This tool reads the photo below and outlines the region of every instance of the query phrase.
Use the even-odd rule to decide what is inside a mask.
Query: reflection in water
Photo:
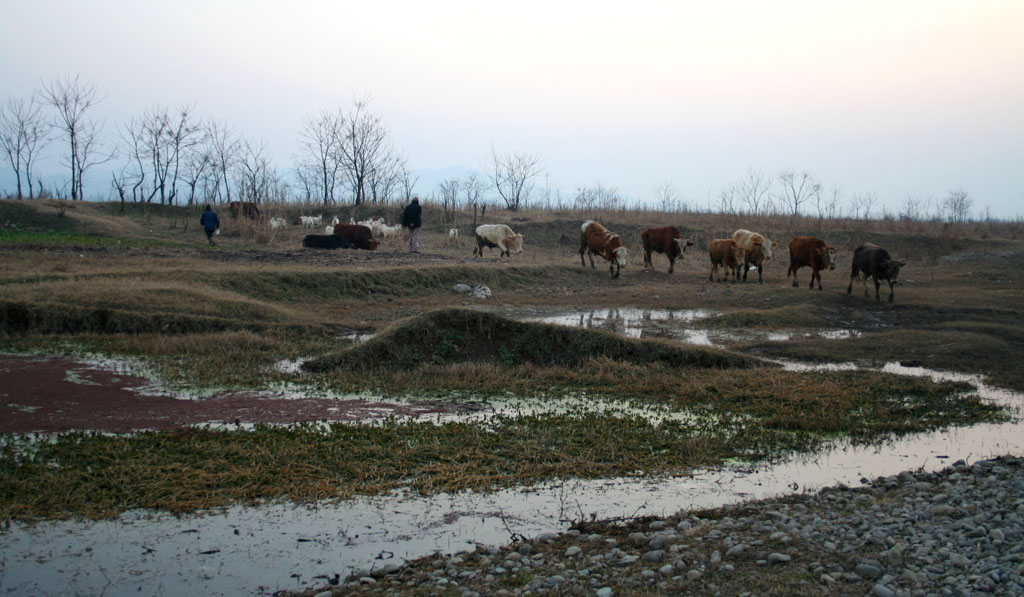
[[[716,312],[702,309],[688,310],[648,310],[633,308],[613,308],[573,312],[546,316],[523,318],[527,321],[554,324],[574,327],[603,329],[636,338],[641,337],[646,329],[656,322],[666,322],[685,323],[714,316]]]
[[[0,551],[4,556],[1,580],[4,590],[18,594],[155,592],[216,594],[269,593],[279,589],[298,589],[325,584],[328,578],[440,551],[449,553],[473,548],[477,544],[502,544],[511,541],[511,533],[532,536],[565,528],[568,522],[597,513],[601,518],[672,514],[680,510],[704,508],[792,493],[794,486],[809,492],[837,484],[858,485],[861,479],[892,475],[907,469],[938,470],[961,458],[972,462],[1004,454],[1024,455],[1023,394],[986,386],[978,376],[941,372],[889,363],[880,372],[970,383],[981,397],[1011,409],[1011,421],[916,434],[869,447],[838,440],[819,454],[795,456],[781,463],[700,471],[686,477],[573,480],[483,494],[469,492],[423,497],[401,493],[310,507],[291,504],[272,504],[251,508],[236,507],[207,515],[178,517],[132,512],[111,521],[55,521],[32,526],[15,522],[0,537]],[[852,364],[813,365],[783,361],[785,367],[796,370],[857,368]]]
[[[635,338],[646,337],[666,337],[692,344],[708,346],[761,339],[773,342],[785,342],[797,337],[805,338],[844,339],[861,336],[861,331],[845,329],[823,330],[807,332],[777,331],[767,331],[751,329],[729,330],[707,329],[695,329],[685,324],[716,316],[719,312],[702,309],[680,310],[652,310],[632,308],[603,309],[574,311],[542,316],[531,315],[515,317],[524,321],[536,322],[592,329],[602,329]]]

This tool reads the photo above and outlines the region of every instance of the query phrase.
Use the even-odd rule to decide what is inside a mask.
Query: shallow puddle
[[[878,371],[898,375],[914,375],[973,384],[981,397],[1011,409],[1011,421],[911,435],[870,447],[838,441],[816,455],[797,456],[774,465],[701,471],[686,477],[566,481],[484,494],[470,492],[423,497],[401,494],[309,507],[287,503],[183,517],[132,512],[112,521],[47,522],[32,526],[16,523],[0,535],[0,589],[16,594],[133,593],[269,594],[279,589],[299,589],[327,584],[328,579],[440,551],[447,553],[472,549],[478,544],[505,544],[518,535],[528,536],[565,529],[571,520],[672,514],[680,510],[710,507],[810,490],[842,483],[856,487],[865,478],[892,475],[908,469],[938,470],[961,458],[969,462],[1001,455],[1024,453],[1023,394],[986,386],[977,376],[935,371],[889,363]],[[796,370],[857,368],[852,364],[813,365],[783,362],[784,367]]]
[[[575,327],[602,329],[637,338],[643,336],[645,331],[659,324],[672,323],[687,323],[716,315],[716,312],[702,309],[688,310],[651,310],[632,308],[615,308],[556,313],[549,315],[529,315],[516,317],[524,321],[544,323]]]
[[[861,336],[861,331],[842,329],[807,331],[766,331],[754,329],[705,329],[692,327],[691,323],[718,315],[716,311],[702,309],[680,310],[656,310],[632,308],[606,309],[566,311],[543,315],[521,310],[506,311],[506,315],[524,321],[544,323],[589,329],[602,329],[634,338],[669,338],[692,344],[707,346],[722,345],[748,341],[765,340],[772,342],[784,342],[796,338],[846,339]]]

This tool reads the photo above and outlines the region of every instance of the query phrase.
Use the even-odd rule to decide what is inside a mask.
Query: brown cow
[[[584,253],[588,251],[592,268],[596,269],[593,258],[594,253],[600,255],[610,263],[610,271],[613,278],[618,278],[621,267],[625,266],[628,251],[622,244],[620,236],[608,230],[595,221],[587,220],[582,225],[579,240],[580,244],[579,253],[581,263],[585,268]]]
[[[256,220],[260,218],[260,214],[256,203],[247,201],[230,201],[229,206],[232,218],[237,218],[240,214],[250,219]]]
[[[792,274],[794,279],[793,286],[798,287],[798,282],[796,278],[796,274],[799,268],[805,266],[811,267],[812,271],[811,280],[809,288],[813,289],[815,279],[817,279],[819,291],[822,291],[820,271],[824,269],[835,269],[836,249],[819,238],[807,236],[793,238],[789,244],[790,264],[787,273],[787,278]]]
[[[751,264],[755,265],[758,271],[760,284],[764,284],[763,272],[772,255],[772,249],[778,246],[777,242],[769,241],[761,234],[747,230],[741,229],[734,232],[732,239],[745,249],[745,256],[743,272],[743,280],[746,281],[748,272]]]
[[[375,250],[379,245],[379,241],[375,239],[369,227],[356,224],[342,224],[340,223],[333,226],[334,234],[342,237],[356,249],[371,250]]]
[[[865,297],[869,296],[867,286],[868,277],[873,278],[876,291],[876,301],[880,301],[879,287],[881,279],[889,281],[890,291],[888,302],[892,303],[894,298],[894,287],[898,282],[898,276],[901,269],[907,262],[892,260],[885,248],[869,243],[865,243],[855,249],[853,254],[850,281],[847,291],[851,295],[853,281],[859,273],[863,273],[864,291]]]
[[[683,239],[678,228],[670,226],[646,228],[641,234],[641,238],[644,252],[644,264],[645,270],[649,267],[653,269],[652,252],[664,253],[669,260],[670,265],[668,273],[672,273],[674,269],[674,263],[677,258],[684,259],[687,247],[693,246],[693,240]]]
[[[708,250],[711,263],[711,269],[709,275],[709,281],[714,281],[714,276],[719,265],[723,265],[724,275],[721,281],[724,282],[732,271],[734,278],[734,282],[739,280],[739,269],[743,266],[745,255],[745,250],[732,239],[716,239],[709,243]]]

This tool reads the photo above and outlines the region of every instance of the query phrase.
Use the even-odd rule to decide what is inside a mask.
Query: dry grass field
[[[207,246],[194,208],[39,201],[2,201],[0,205],[0,350],[71,356],[94,354],[142,359],[168,387],[258,389],[285,382],[345,392],[369,391],[418,399],[464,400],[481,395],[554,395],[584,392],[594,400],[625,399],[706,415],[713,422],[674,428],[626,418],[597,421],[590,415],[514,419],[497,433],[481,436],[479,424],[453,424],[439,433],[428,423],[402,423],[334,433],[331,442],[355,447],[347,456],[309,448],[324,441],[313,429],[218,432],[191,430],[118,437],[72,434],[63,442],[29,451],[13,436],[3,438],[0,483],[9,489],[0,502],[0,518],[106,516],[137,506],[176,511],[270,498],[326,499],[411,486],[424,492],[504,486],[560,476],[610,476],[636,471],[671,474],[737,457],[756,460],[792,450],[812,449],[823,437],[838,434],[876,440],[890,434],[998,417],[975,398],[960,396],[961,386],[857,371],[803,373],[784,371],[762,358],[878,364],[890,361],[985,375],[993,384],[1024,391],[1023,244],[1021,224],[979,224],[954,229],[935,223],[862,222],[641,212],[594,214],[490,211],[481,223],[506,223],[525,236],[523,253],[500,259],[497,251],[473,258],[471,214],[457,214],[460,241],[452,243],[440,210],[426,204],[420,254],[410,254],[401,240],[372,251],[302,249],[301,238],[312,231],[292,224],[280,232],[221,213],[223,225],[216,247]],[[539,316],[603,309],[654,311],[709,310],[712,316],[686,324],[715,336],[715,347],[681,343],[654,320],[640,338],[524,322],[524,313]],[[763,284],[708,282],[707,242],[741,227],[760,231],[779,243]],[[883,245],[905,265],[893,304],[864,297],[859,281],[847,295],[851,250],[864,241]],[[576,247],[579,224],[593,215],[623,237],[632,254],[620,277],[612,280],[606,267],[581,267]],[[809,269],[800,269],[798,289],[786,277],[788,239],[805,234],[820,236],[839,249],[839,267],[822,275],[824,291],[808,290]],[[676,225],[697,244],[671,275],[664,255],[654,255],[654,271],[643,271],[639,231],[653,225]],[[336,208],[267,206],[263,213],[297,223],[298,215],[381,216],[394,223],[401,207]],[[487,285],[494,294],[484,300],[453,292],[454,284]],[[599,439],[630,459],[606,460],[590,448]],[[118,487],[81,475],[54,474],[61,470],[103,471]],[[273,366],[284,359],[308,361],[303,369],[284,371]],[[262,460],[266,443],[280,447],[276,457]],[[364,466],[356,473],[346,466],[353,453]],[[375,334],[362,345],[349,339],[356,334]],[[177,491],[173,501],[161,498],[172,485]],[[88,459],[74,446],[89,442]],[[389,457],[377,460],[379,446],[387,446]],[[57,482],[67,491],[43,490]],[[127,468],[124,454],[137,456]]]

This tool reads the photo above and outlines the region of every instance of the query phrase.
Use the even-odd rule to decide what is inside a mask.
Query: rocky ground
[[[863,486],[830,488],[813,495],[800,495],[659,519],[643,519],[626,524],[584,523],[562,534],[546,534],[530,540],[448,556],[432,555],[405,564],[358,571],[337,585],[301,594],[323,596],[345,594],[474,595],[603,595],[691,594],[700,595],[917,595],[1024,594],[1024,461],[1014,456],[967,464],[961,460],[939,473],[910,472],[863,482]]]

